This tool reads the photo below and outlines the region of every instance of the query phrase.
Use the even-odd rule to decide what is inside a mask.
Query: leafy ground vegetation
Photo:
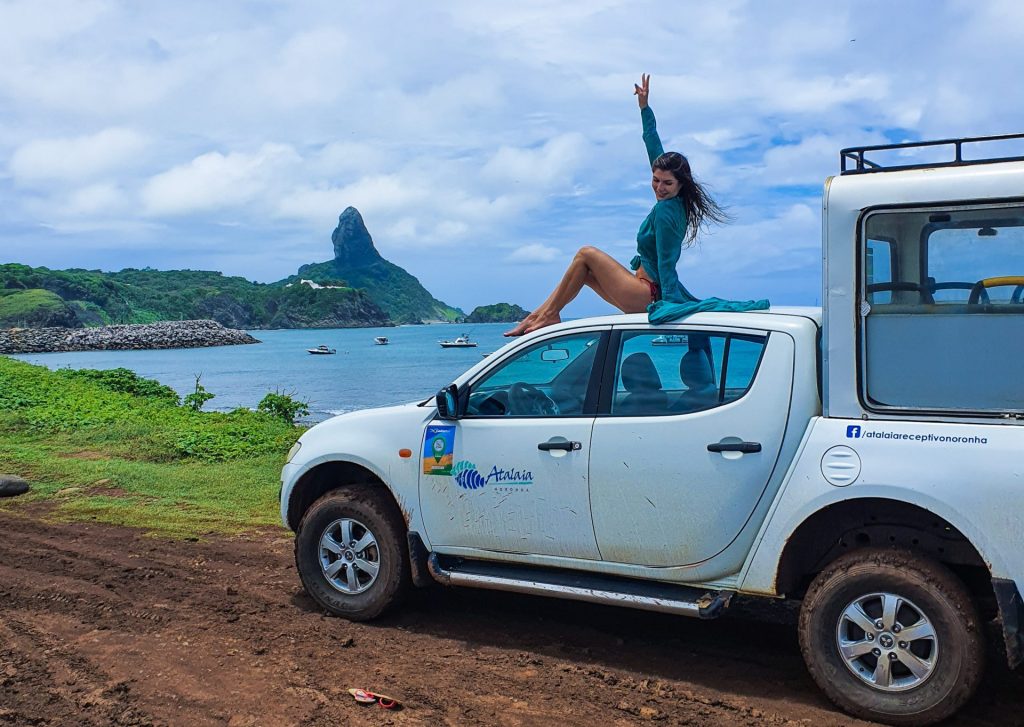
[[[278,524],[277,495],[283,458],[302,431],[278,412],[270,413],[240,409],[227,413],[205,412],[182,405],[174,390],[125,370],[52,370],[0,356],[0,472],[20,475],[34,483],[30,494],[0,502],[1,509],[20,508],[37,501],[51,504],[50,517],[63,520],[91,520],[144,528],[153,533],[183,537],[198,537],[212,533],[235,533]]]

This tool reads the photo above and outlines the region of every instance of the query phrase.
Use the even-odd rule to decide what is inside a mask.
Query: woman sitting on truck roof
[[[671,303],[695,303],[699,301],[679,282],[676,267],[682,248],[693,244],[700,227],[710,220],[722,224],[728,216],[693,177],[686,157],[676,152],[665,152],[656,128],[655,116],[648,105],[650,75],[644,74],[640,85],[633,86],[641,111],[644,139],[652,169],[652,185],[657,201],[637,232],[637,254],[630,263],[631,272],[606,253],[592,246],[585,246],[579,249],[558,286],[541,305],[505,335],[518,336],[560,322],[560,312],[586,285],[593,289],[599,296],[625,313],[641,313],[651,304],[661,300]]]

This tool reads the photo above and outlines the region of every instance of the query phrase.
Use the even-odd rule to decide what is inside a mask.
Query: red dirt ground
[[[839,713],[816,688],[804,669],[797,645],[793,604],[737,603],[723,619],[707,623],[656,614],[490,592],[437,588],[418,592],[401,610],[374,623],[358,624],[325,616],[302,591],[292,560],[292,538],[283,531],[234,540],[211,536],[207,542],[180,542],[142,536],[137,531],[96,524],[49,524],[31,516],[0,513],[0,725],[513,725],[627,725],[654,722],[683,725],[864,725]],[[952,724],[966,726],[1024,724],[1024,671],[1008,672],[994,647],[983,689]],[[345,690],[360,686],[399,698],[405,708],[396,712],[356,704]]]

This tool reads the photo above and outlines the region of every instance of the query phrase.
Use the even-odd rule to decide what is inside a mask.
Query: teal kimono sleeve
[[[661,299],[668,302],[677,303],[687,302],[693,299],[680,283],[676,267],[681,254],[682,242],[686,233],[686,213],[677,198],[659,201],[654,207],[654,228],[657,259],[656,263],[658,280],[661,290]]]
[[[665,152],[656,128],[656,120],[653,112],[649,106],[641,109],[641,117],[643,125],[643,138],[651,165],[660,156]]]

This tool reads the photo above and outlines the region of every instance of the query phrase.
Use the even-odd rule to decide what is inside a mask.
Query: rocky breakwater
[[[90,350],[135,350],[203,347],[256,343],[260,342],[244,331],[227,328],[212,320],[192,320],[160,322],[148,324],[116,325],[92,328],[76,329],[57,327],[0,329],[0,354],[83,351]]]

